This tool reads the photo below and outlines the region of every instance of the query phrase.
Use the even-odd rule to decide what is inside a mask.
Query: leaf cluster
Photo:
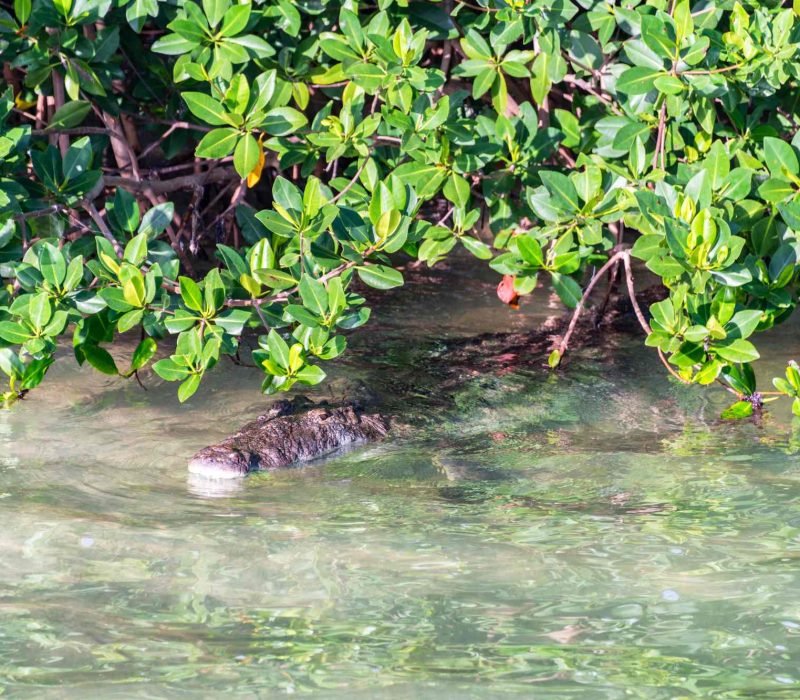
[[[42,381],[60,338],[70,333],[76,359],[109,374],[132,375],[150,364],[164,380],[178,382],[181,401],[190,397],[223,354],[239,359],[242,334],[252,330],[258,339],[252,358],[264,372],[264,392],[323,381],[321,363],[343,353],[348,332],[368,322],[370,312],[358,284],[385,290],[404,284],[396,260],[410,257],[432,265],[460,247],[504,276],[518,298],[550,286],[566,306],[580,312],[597,268],[633,256],[669,289],[669,298],[651,306],[646,345],[657,349],[672,375],[687,383],[722,383],[743,400],[755,395],[756,334],[787,320],[796,307],[800,220],[800,139],[797,135],[800,32],[800,7],[773,3],[678,0],[474,0],[470,2],[226,0],[16,0],[0,13],[0,55],[5,83],[0,95],[0,367],[9,379],[8,402]],[[129,359],[108,351],[117,333],[138,332],[140,343]],[[774,386],[798,403],[793,364]],[[159,345],[175,335],[174,353],[157,361]]]

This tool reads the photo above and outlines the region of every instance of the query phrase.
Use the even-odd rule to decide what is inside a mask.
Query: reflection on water
[[[187,455],[258,413],[265,406],[252,370],[224,366],[188,406],[179,408],[171,387],[149,378],[149,392],[59,362],[49,385],[0,419],[0,690],[12,697],[261,697],[311,691],[330,698],[498,697],[507,694],[559,698],[800,697],[800,442],[783,407],[758,424],[720,424],[716,419],[726,397],[670,385],[651,356],[641,357],[634,342],[611,360],[588,350],[561,376],[524,371],[476,380],[458,394],[449,407],[410,417],[421,428],[298,470],[231,483],[191,481],[185,470]],[[493,305],[490,286],[455,272],[444,283],[393,295],[376,314],[377,326],[353,337],[353,353],[332,369],[332,382],[320,391],[341,395],[362,382],[391,401],[394,381],[406,386],[415,379],[409,368],[432,335],[461,335],[533,322]],[[768,349],[765,376],[778,368],[798,335],[789,328]],[[435,303],[445,316],[435,316],[422,314]],[[456,297],[466,286],[475,296],[459,301]]]

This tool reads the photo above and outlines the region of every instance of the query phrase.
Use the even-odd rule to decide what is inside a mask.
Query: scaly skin
[[[304,410],[309,401],[279,401],[265,414],[244,426],[235,434],[219,443],[204,448],[194,455],[189,463],[189,472],[212,478],[234,478],[243,476],[252,471],[281,469],[317,458],[347,445],[378,440],[387,433],[390,424],[382,415],[362,413],[353,403],[335,407],[319,406]]]

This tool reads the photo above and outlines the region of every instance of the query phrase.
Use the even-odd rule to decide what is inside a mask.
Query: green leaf
[[[175,32],[185,39],[195,44],[199,44],[203,42],[206,36],[205,31],[191,20],[178,18],[169,23],[168,28]]]
[[[768,202],[777,203],[784,201],[786,199],[795,195],[797,191],[795,187],[788,181],[780,178],[770,178],[761,184],[758,189],[759,195]]]
[[[459,207],[464,208],[468,206],[470,198],[470,185],[464,177],[456,173],[452,173],[446,181],[444,185],[443,192],[444,196],[451,202]]]
[[[541,170],[539,173],[540,178],[555,202],[568,212],[576,212],[580,210],[580,201],[575,187],[571,180],[565,175],[558,172]]]
[[[581,131],[579,119],[569,111],[556,108],[554,112],[560,128],[564,135],[563,145],[568,148],[574,148],[580,145],[581,141]]]
[[[178,398],[181,403],[185,402],[194,395],[199,387],[201,380],[201,375],[197,373],[191,375],[180,384],[178,391]]]
[[[169,55],[178,55],[189,54],[199,45],[194,42],[183,37],[176,33],[172,34],[168,34],[159,38],[152,46],[152,51],[158,53]]]
[[[368,286],[383,290],[387,290],[393,288],[403,285],[404,280],[401,272],[392,268],[382,265],[371,265],[367,266],[356,266],[358,277]]]
[[[74,100],[65,104],[55,112],[48,125],[47,129],[64,129],[73,128],[79,126],[89,113],[91,109],[91,105],[88,101],[78,100]]]
[[[53,4],[57,11],[65,18],[69,17],[70,10],[72,7],[72,0],[53,0]]]
[[[649,47],[644,41],[636,39],[631,39],[623,43],[623,49],[625,54],[634,66],[652,69],[656,71],[663,72],[665,68],[665,62],[663,58]]]
[[[446,169],[438,164],[425,164],[417,162],[408,162],[400,165],[394,170],[394,174],[400,181],[413,187],[418,197],[425,199],[432,197],[438,192],[447,175]]]
[[[153,365],[153,369],[159,377],[167,381],[182,381],[190,374],[191,370],[187,367],[183,365],[178,365],[175,361],[170,358],[166,358],[157,362]]]
[[[214,324],[221,328],[230,335],[241,335],[245,325],[249,322],[252,317],[252,312],[248,309],[232,309],[214,319]]]
[[[66,263],[62,252],[54,246],[48,243],[44,243],[39,250],[39,268],[45,280],[55,287],[60,286],[63,281],[66,274]]]
[[[672,14],[675,23],[678,45],[684,39],[690,36],[694,31],[694,24],[690,0],[679,0],[674,6]]]
[[[147,233],[143,232],[133,237],[126,245],[123,256],[124,260],[133,265],[138,267],[143,263],[147,255]]]
[[[21,344],[33,337],[29,331],[25,327],[20,324],[7,321],[0,321],[0,338],[12,344]]]
[[[140,217],[140,211],[135,197],[130,193],[120,187],[116,191],[111,207],[109,209],[109,219],[116,228],[128,233],[133,233],[139,225]]]
[[[299,188],[287,179],[279,175],[274,181],[272,189],[274,204],[283,217],[288,214],[288,218],[294,222],[299,222],[302,217],[304,209],[303,196]]]
[[[568,308],[572,309],[576,308],[582,297],[583,292],[579,284],[572,278],[568,276],[553,272],[551,276],[552,283],[555,290],[561,300]]]
[[[676,76],[670,75],[661,75],[654,80],[653,85],[659,92],[669,95],[679,95],[687,86],[681,79]]]
[[[89,364],[97,370],[105,374],[114,376],[119,374],[115,361],[108,351],[96,345],[88,343],[79,346],[84,357]]]
[[[52,314],[52,310],[49,298],[46,292],[42,292],[31,296],[30,303],[28,309],[28,316],[33,327],[40,330],[44,328],[50,319]]]
[[[249,4],[237,4],[230,7],[225,13],[223,20],[221,31],[222,36],[229,37],[234,36],[240,33],[245,29],[250,17],[251,11],[251,5]]]
[[[721,414],[721,418],[727,420],[737,420],[746,418],[752,416],[754,411],[752,403],[749,401],[737,401],[726,409]]]
[[[471,59],[487,59],[492,57],[493,53],[485,39],[475,29],[468,29],[465,36],[460,42],[465,54]]]
[[[322,319],[304,307],[296,304],[287,304],[285,307],[285,312],[294,320],[301,324],[310,328],[314,328],[319,327],[322,323]]]
[[[16,352],[10,348],[0,348],[0,370],[9,377],[16,378],[20,378],[24,372],[24,365],[20,360]]]
[[[763,143],[765,161],[770,174],[774,177],[784,178],[787,174],[797,175],[800,170],[800,166],[796,153],[790,144],[780,139],[772,137],[765,137]]]
[[[320,282],[304,274],[299,284],[299,292],[304,306],[314,313],[320,316],[324,316],[328,310],[328,294],[324,285]]]
[[[536,104],[541,106],[549,94],[552,86],[552,80],[550,76],[550,69],[555,59],[547,51],[542,51],[537,56],[532,66],[532,77],[530,81],[531,93]]]
[[[126,18],[132,29],[137,33],[141,31],[148,16],[153,17],[157,16],[158,12],[158,0],[133,0],[128,5],[126,11]]]
[[[472,255],[481,260],[490,260],[492,256],[491,248],[483,242],[470,236],[464,235],[458,238],[458,240]]]
[[[739,265],[734,265],[724,270],[712,270],[711,274],[714,279],[727,285],[733,287],[741,286],[748,283],[752,280],[752,275],[746,267]]]
[[[655,81],[657,77],[665,75],[664,73],[650,68],[636,66],[628,69],[623,73],[617,81],[616,86],[617,91],[633,96],[642,95],[647,93],[655,87]]]
[[[181,297],[188,308],[194,311],[203,312],[203,296],[197,283],[189,277],[179,277]]]
[[[523,234],[516,237],[515,239],[520,255],[524,261],[533,266],[539,268],[543,266],[544,260],[542,249],[538,241],[530,235]]]
[[[141,323],[144,313],[144,309],[140,308],[137,308],[122,315],[117,322],[117,329],[120,333],[124,333],[139,325]]]
[[[157,352],[157,343],[153,338],[147,337],[140,342],[134,352],[131,361],[131,372],[139,370],[147,364]]]
[[[289,358],[289,347],[284,339],[272,328],[267,337],[267,347],[269,351],[271,359],[284,369],[288,369],[290,361]]]
[[[245,49],[246,54],[258,58],[266,58],[275,54],[275,49],[270,44],[260,37],[249,34],[224,39],[224,45],[229,47],[233,46]]]
[[[266,238],[261,238],[250,250],[248,255],[250,270],[252,272],[259,270],[267,270],[275,267],[275,256],[270,241]]]
[[[290,107],[279,107],[271,110],[267,113],[262,124],[262,128],[269,134],[276,136],[285,136],[301,128],[307,124],[307,119],[302,113],[295,109]]]
[[[313,365],[307,365],[297,372],[297,379],[303,384],[311,386],[321,383],[326,378],[326,374],[320,367]]]
[[[252,272],[252,275],[257,281],[274,289],[285,289],[297,285],[297,280],[289,273],[281,270],[273,269],[260,269]]]
[[[22,26],[26,24],[31,12],[32,5],[31,0],[14,0],[13,6],[15,15],[20,26]]]
[[[731,170],[722,184],[719,190],[720,195],[735,202],[747,198],[750,193],[753,173],[749,168],[740,167]]]
[[[651,127],[649,124],[637,121],[628,123],[621,127],[614,136],[612,147],[621,151],[629,152],[635,146],[637,139],[643,143],[648,140]]]
[[[491,89],[498,77],[498,73],[496,69],[490,66],[480,71],[474,79],[473,84],[472,95],[473,99],[478,99]]]
[[[214,29],[221,22],[231,4],[229,0],[202,0],[203,11],[207,17],[209,25]]]
[[[165,231],[172,221],[174,214],[174,204],[171,202],[163,202],[149,209],[142,218],[141,224],[139,226],[138,233],[146,235],[148,240],[152,241]]]
[[[646,45],[663,58],[670,59],[674,57],[677,50],[677,46],[672,38],[670,38],[667,27],[663,21],[652,15],[644,15],[641,20],[641,36]]]
[[[203,122],[213,126],[229,125],[236,126],[227,112],[221,103],[215,99],[203,93],[197,92],[185,92],[180,95],[186,103],[190,111]]]
[[[64,290],[69,291],[74,291],[83,278],[84,270],[84,262],[83,257],[79,255],[71,260],[68,266],[62,285]]]
[[[669,332],[675,331],[676,318],[675,309],[670,299],[666,299],[659,302],[652,304],[649,309],[654,321],[663,329]]]
[[[209,158],[214,159],[226,157],[234,150],[238,142],[240,134],[235,128],[226,128],[213,129],[205,135],[198,144],[196,150],[196,156],[203,158]]]
[[[736,363],[750,362],[759,359],[760,355],[751,342],[741,339],[736,339],[724,345],[714,344],[713,349],[718,356],[730,362],[738,362]]]
[[[254,137],[250,134],[247,134],[240,139],[236,145],[234,153],[234,166],[240,177],[245,178],[252,172],[259,160],[260,146]]]
[[[218,269],[214,267],[206,276],[204,282],[204,311],[207,315],[211,316],[223,308],[225,302],[226,294],[225,286]]]
[[[747,338],[754,332],[762,318],[763,314],[761,310],[743,310],[736,313],[730,320],[726,327],[729,338]]]

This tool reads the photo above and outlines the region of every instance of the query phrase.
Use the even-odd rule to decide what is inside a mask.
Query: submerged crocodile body
[[[352,444],[376,441],[387,433],[390,423],[380,414],[362,412],[354,403],[337,406],[315,405],[303,398],[292,401],[277,401],[267,413],[245,425],[235,434],[216,444],[203,448],[192,457],[189,463],[189,472],[212,478],[237,478],[253,471],[276,470],[309,461]]]
[[[196,453],[189,463],[189,471],[194,474],[215,479],[240,477],[254,471],[281,469],[312,460],[349,445],[372,442],[384,437],[389,429],[389,421],[380,414],[364,412],[354,404],[331,406],[314,404],[303,397],[275,402],[267,413],[245,425],[235,434]],[[438,405],[472,377],[499,372],[526,365],[544,365],[556,339],[569,320],[568,316],[548,322],[530,332],[490,334],[452,343],[433,363],[434,369],[438,366],[436,390],[428,399]],[[616,329],[620,323],[625,324],[630,305],[624,297],[614,297],[598,318],[588,313],[581,318],[572,341],[573,346],[589,343],[599,329]],[[449,481],[458,481],[471,478],[487,479],[498,478],[497,474],[477,475],[455,463],[440,467]],[[644,303],[663,297],[663,290],[646,292],[639,300]],[[404,402],[408,399],[404,391],[395,387],[394,393]]]

